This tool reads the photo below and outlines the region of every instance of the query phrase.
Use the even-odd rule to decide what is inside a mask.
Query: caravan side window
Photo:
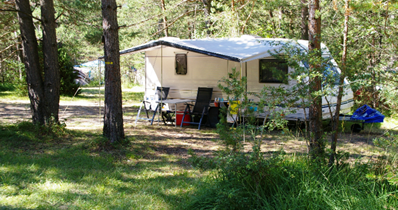
[[[176,54],[175,57],[175,66],[176,74],[179,75],[186,75],[187,73],[187,54]]]
[[[259,62],[259,82],[262,83],[283,83],[287,84],[288,80],[287,82],[288,67],[287,63],[276,59],[260,59]]]

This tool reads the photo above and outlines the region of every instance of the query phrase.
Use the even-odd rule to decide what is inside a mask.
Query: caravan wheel
[[[362,127],[358,124],[355,124],[351,125],[351,131],[354,133],[359,133],[362,129]]]

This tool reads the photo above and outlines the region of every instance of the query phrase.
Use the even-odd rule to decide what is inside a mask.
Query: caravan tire
[[[359,133],[362,129],[362,127],[358,124],[355,124],[351,125],[351,131],[354,133]]]

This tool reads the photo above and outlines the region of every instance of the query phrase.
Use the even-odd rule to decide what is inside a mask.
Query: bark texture
[[[205,21],[205,25],[207,37],[210,37],[211,33],[210,26],[211,22],[210,18],[211,8],[211,4],[212,0],[202,0],[204,7]]]
[[[307,40],[309,39],[308,24],[309,13],[308,9],[307,0],[301,0],[302,5],[301,10],[301,39],[303,40]]]
[[[317,76],[312,79],[310,86],[310,93],[312,96],[312,102],[309,108],[309,116],[310,138],[310,151],[311,155],[315,158],[320,156],[324,154],[324,143],[322,139],[321,131],[322,125],[322,101],[321,96],[315,96],[317,92],[321,91],[321,76]],[[320,69],[321,47],[321,21],[320,17],[316,17],[316,13],[320,10],[319,5],[319,0],[310,0],[309,7],[309,52],[312,57],[312,62],[310,62],[310,71],[321,75]]]
[[[164,36],[167,37],[169,36],[168,28],[167,23],[167,17],[165,13],[166,13],[166,9],[165,2],[164,0],[161,0],[161,5],[163,16],[163,20],[162,22],[163,26]]]
[[[104,120],[103,135],[109,139],[112,143],[120,140],[124,138],[122,103],[121,83],[120,72],[120,63],[119,44],[118,35],[117,12],[116,13],[117,6],[115,0],[102,0],[103,31],[104,42],[105,72],[105,101]]]
[[[18,19],[20,27],[22,42],[23,54],[23,58],[26,71],[26,77],[28,88],[32,118],[32,122],[35,124],[39,124],[43,125],[45,123],[44,104],[44,94],[43,85],[39,63],[38,47],[37,40],[35,34],[35,29],[33,23],[32,16],[32,12],[30,8],[29,0],[15,0],[16,8],[18,11]]]
[[[44,82],[45,106],[46,114],[46,122],[54,122],[58,123],[59,119],[58,115],[59,111],[60,87],[60,76],[58,60],[56,29],[55,17],[54,16],[55,13],[53,0],[40,0],[41,8],[41,15],[43,30],[42,29],[43,37],[43,45],[44,73],[45,77]]]

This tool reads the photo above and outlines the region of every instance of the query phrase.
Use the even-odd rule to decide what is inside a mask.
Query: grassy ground
[[[110,146],[101,136],[102,123],[98,111],[98,96],[104,93],[96,88],[84,88],[80,96],[73,98],[61,98],[61,103],[69,104],[62,107],[68,130],[64,132],[60,129],[55,129],[55,134],[35,127],[27,123],[15,124],[23,119],[29,119],[28,99],[15,97],[13,92],[0,92],[0,102],[8,101],[2,113],[14,112],[14,117],[0,119],[0,209],[189,209],[196,195],[208,190],[212,171],[202,171],[192,167],[188,159],[189,148],[199,156],[211,157],[220,147],[219,138],[214,129],[206,128],[200,131],[193,127],[180,129],[169,126],[150,126],[144,121],[135,126],[134,121],[139,101],[142,97],[142,92],[123,91],[125,132],[129,143],[123,146],[118,145]],[[347,123],[345,132],[340,136],[338,150],[350,152],[353,161],[360,159],[366,161],[381,155],[383,151],[373,146],[372,139],[385,131],[384,125],[367,126],[360,134],[350,134]],[[263,142],[262,151],[268,154],[273,154],[282,149],[289,154],[306,154],[306,141],[294,133],[276,132],[267,133]],[[245,144],[246,152],[251,150],[250,144]],[[25,101],[25,105],[19,107],[20,101]],[[396,126],[391,119],[391,127]],[[26,114],[20,116],[21,111]]]
[[[165,150],[173,150],[173,146],[166,142],[163,146],[155,145],[148,134],[147,138],[137,139],[128,134],[131,145],[109,149],[99,132],[70,131],[60,134],[60,139],[48,136],[37,138],[37,129],[24,123],[17,125],[0,125],[0,132],[0,208],[35,209],[178,209],[183,208],[189,198],[203,183],[203,174],[191,167],[186,160],[177,154]]]

